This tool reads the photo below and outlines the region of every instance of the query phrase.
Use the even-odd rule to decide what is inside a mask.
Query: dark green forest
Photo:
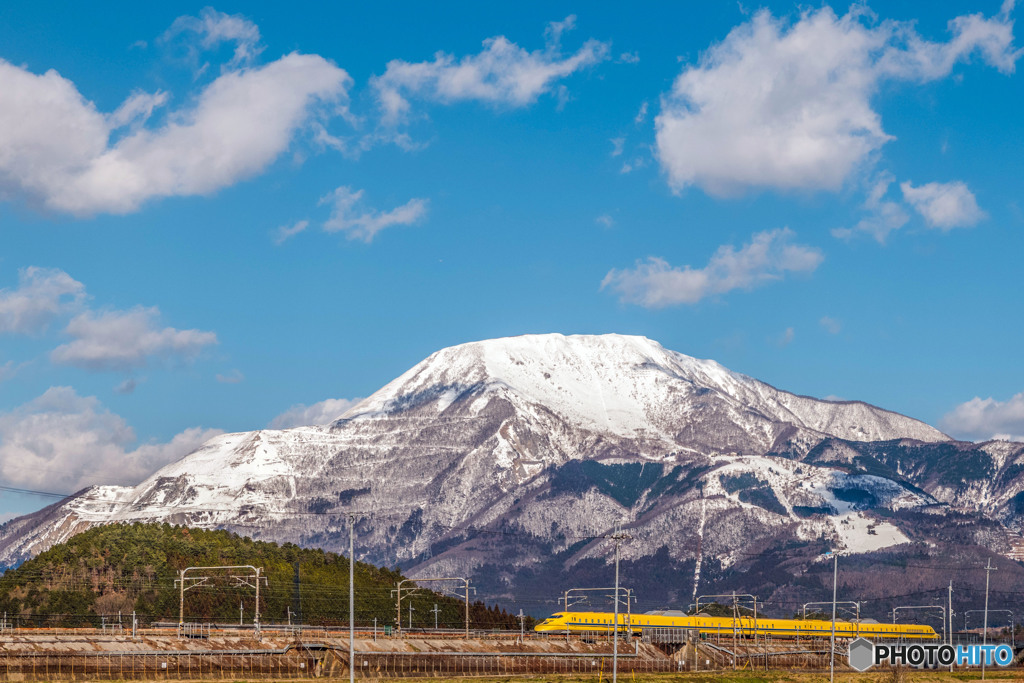
[[[226,531],[194,529],[169,524],[132,524],[103,525],[81,533],[0,576],[0,609],[12,623],[28,626],[94,626],[120,618],[128,624],[136,611],[140,625],[178,621],[179,591],[175,582],[182,568],[200,566],[254,565],[267,580],[260,588],[261,623],[287,623],[290,611],[292,624],[327,626],[348,625],[349,563],[346,557],[321,550],[256,541]],[[231,578],[253,573],[244,571],[189,572],[189,576],[209,576],[208,581],[185,592],[184,621],[253,624],[256,592],[252,586],[240,586]],[[356,623],[360,626],[392,626],[395,622],[395,601],[391,592],[404,577],[397,571],[357,562],[354,573]],[[421,588],[412,598],[412,628],[434,627],[435,609],[440,628],[464,627],[464,601]],[[518,618],[478,601],[470,604],[471,629],[519,628]],[[402,627],[408,627],[409,599],[402,595]]]

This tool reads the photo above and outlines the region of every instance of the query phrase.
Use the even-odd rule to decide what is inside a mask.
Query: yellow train
[[[619,614],[620,632],[628,631],[638,635],[646,628],[698,629],[703,636],[732,636],[734,629],[738,637],[770,636],[784,638],[807,637],[831,637],[832,621],[786,619],[741,617],[737,619],[726,617],[692,616],[659,612],[632,615]],[[879,639],[939,640],[933,627],[916,624],[894,624],[835,621],[836,638],[855,638],[859,636]],[[612,632],[614,623],[614,614],[607,612],[560,612],[552,615],[537,625],[535,631],[545,633],[586,632]]]

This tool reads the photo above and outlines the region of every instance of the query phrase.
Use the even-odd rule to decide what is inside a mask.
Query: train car
[[[711,635],[749,637],[769,635],[774,638],[831,637],[832,621],[817,620],[779,619],[768,617],[743,617],[735,619],[729,617],[689,616],[680,613],[650,612],[633,615],[619,614],[619,630],[639,635],[646,628],[659,628],[697,629],[703,637]],[[836,638],[855,638],[861,636],[877,639],[936,640],[938,636],[932,627],[918,624],[890,624],[841,621],[835,621]],[[614,625],[614,614],[607,612],[561,612],[552,615],[537,625],[535,631],[545,633],[588,632],[612,632]]]

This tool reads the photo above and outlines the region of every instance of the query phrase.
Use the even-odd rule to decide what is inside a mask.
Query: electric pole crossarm
[[[202,577],[189,577],[184,580],[185,584],[183,588],[184,591],[207,584],[207,583],[211,577],[204,576]],[[175,585],[178,585],[182,583],[182,579],[175,579]]]
[[[963,630],[967,632],[968,618],[969,614],[974,613],[982,613],[985,611],[981,609],[974,609],[972,610],[967,610],[963,612],[964,620],[964,625]],[[1011,622],[1013,619],[1013,610],[1007,609],[989,609],[988,613],[1006,613],[1010,615]]]
[[[713,594],[697,596],[695,604],[695,613],[700,613],[700,601],[710,598],[729,598],[731,602],[734,599],[744,599],[749,598],[752,602],[754,606],[754,610],[756,613],[756,606],[758,599],[756,595],[748,594],[731,593],[729,594]]]
[[[462,587],[464,591],[465,607],[465,637],[469,639],[469,595],[471,588],[469,579],[464,577],[429,577],[425,578],[416,578],[404,579],[398,582],[396,589],[392,591],[393,594],[397,593],[396,608],[396,622],[401,629],[401,609],[402,585],[406,583],[419,583],[449,581],[459,581],[463,583]],[[417,589],[415,586],[405,589],[407,596],[411,595],[413,591]],[[475,588],[472,588],[474,595],[476,594]]]
[[[860,603],[855,601],[836,601],[837,608],[844,605],[853,606],[853,610],[843,607],[846,611],[855,613],[858,620]],[[830,606],[832,601],[817,601],[813,602],[804,603],[802,607],[802,615],[805,620],[807,613],[807,608],[813,606]]]
[[[255,583],[251,583],[249,579],[254,577],[231,576],[230,578],[236,582],[231,587],[243,587],[243,586],[252,588],[256,587]]]
[[[187,576],[188,572],[197,571],[209,572],[214,571],[250,570],[252,574],[246,574],[245,576],[229,575],[230,579],[237,581],[236,586],[244,585],[255,588],[256,594],[255,600],[254,625],[258,638],[260,630],[260,604],[259,599],[260,583],[267,585],[266,577],[262,576],[263,567],[258,568],[252,565],[232,565],[228,566],[193,566],[179,570],[179,578],[175,580],[175,584],[179,586],[179,629],[184,625],[184,594],[187,590],[208,584],[212,576]],[[254,583],[247,583],[251,577]]]
[[[567,606],[565,608],[567,612],[570,607],[583,602],[588,599],[586,595],[571,595],[574,593],[580,593],[602,591],[614,591],[615,587],[598,587],[594,588],[571,588],[565,591],[564,596],[558,600]],[[636,601],[633,588],[621,587],[617,590],[621,594],[625,593],[625,598],[619,598],[620,604],[629,604]],[[608,595],[607,597],[614,600],[614,595]]]

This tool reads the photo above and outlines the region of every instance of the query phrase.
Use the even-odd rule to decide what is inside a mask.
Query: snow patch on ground
[[[870,519],[860,512],[847,512],[832,518],[832,522],[842,544],[845,549],[856,553],[866,553],[909,542],[908,538],[897,527],[887,522]]]

